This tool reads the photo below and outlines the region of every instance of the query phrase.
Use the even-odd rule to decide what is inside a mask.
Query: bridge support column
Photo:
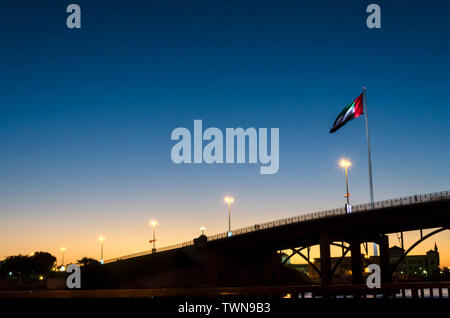
[[[360,242],[358,241],[352,241],[350,242],[351,248],[351,256],[352,278],[352,283],[355,284],[361,284],[362,282],[362,272],[361,255]]]
[[[390,269],[390,262],[389,247],[389,243],[388,236],[383,234],[379,240],[380,258],[381,280],[384,283],[388,282],[391,280]]]
[[[329,236],[325,234],[321,234],[320,237],[320,253],[321,279],[322,285],[326,285],[331,284],[332,279],[331,274],[331,259],[330,246],[331,240]]]

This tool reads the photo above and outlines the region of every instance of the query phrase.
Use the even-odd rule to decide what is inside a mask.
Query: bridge
[[[390,282],[393,273],[403,258],[424,240],[450,227],[450,191],[417,195],[352,206],[352,213],[347,213],[344,207],[287,218],[250,226],[232,231],[233,235],[228,237],[226,232],[207,237],[203,235],[191,241],[157,249],[156,253],[149,251],[123,256],[105,261],[104,269],[109,287],[118,288],[190,287],[221,286],[256,286],[312,284],[305,275],[283,266],[290,257],[297,255],[305,259],[321,278],[321,284],[325,286],[332,284],[333,274],[340,261],[332,267],[331,263],[330,246],[340,246],[343,250],[341,261],[350,251],[353,284],[362,284],[362,269],[361,244],[369,242],[378,243],[380,251],[379,260],[383,283]],[[421,238],[405,251],[396,264],[390,265],[388,234],[414,230],[420,230]],[[314,245],[320,245],[320,267],[315,266],[310,260],[309,249]],[[283,260],[278,250],[291,250],[289,257]],[[426,235],[421,234],[423,229],[434,229]]]

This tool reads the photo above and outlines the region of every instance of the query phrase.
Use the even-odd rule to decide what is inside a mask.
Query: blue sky
[[[238,227],[310,211],[337,207],[344,204],[345,178],[335,162],[342,156],[351,157],[350,183],[351,201],[357,203],[369,201],[366,142],[363,117],[349,123],[335,134],[327,133],[340,110],[360,94],[362,86],[367,86],[367,91],[372,147],[375,196],[376,200],[449,189],[450,111],[448,96],[450,81],[450,43],[448,20],[450,5],[447,1],[375,1],[382,7],[382,29],[376,30],[365,27],[367,1],[208,1],[77,1],[82,11],[82,29],[70,30],[65,27],[67,1],[2,1],[0,13],[1,61],[0,84],[0,207],[2,215],[0,234],[18,243],[12,247],[1,244],[1,256],[34,248],[57,250],[61,244],[74,246],[74,257],[96,252],[95,237],[100,234],[116,241],[112,256],[147,248],[148,220],[154,218],[160,221],[160,245],[191,239],[203,224],[213,233],[226,230],[227,218],[223,197],[229,194],[235,197],[233,225]],[[280,128],[280,169],[276,175],[259,175],[259,165],[174,165],[170,159],[171,131],[179,126],[193,129],[193,119],[202,119],[204,127]],[[75,247],[79,241],[94,243],[87,247]]]

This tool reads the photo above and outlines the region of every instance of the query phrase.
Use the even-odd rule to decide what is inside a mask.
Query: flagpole
[[[372,178],[372,171],[371,156],[370,139],[369,135],[368,116],[367,108],[366,91],[366,87],[363,87],[364,99],[365,116],[366,130],[366,135],[368,150],[368,162],[369,174],[370,192],[370,196],[372,208],[374,207],[373,183]]]
[[[373,190],[372,169],[371,156],[370,139],[369,135],[368,116],[367,108],[366,91],[366,87],[363,87],[364,103],[365,112],[366,134],[367,143],[368,149],[368,161],[369,177],[370,193],[371,207],[374,208],[374,197]],[[373,244],[374,256],[378,256],[377,249],[377,244],[375,243]]]

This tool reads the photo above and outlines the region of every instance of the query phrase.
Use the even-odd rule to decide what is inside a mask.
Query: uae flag
[[[338,116],[335,121],[332,128],[330,129],[330,133],[333,133],[343,126],[349,121],[353,119],[358,118],[362,113],[363,115],[363,93],[361,93],[353,102],[345,107],[344,108]]]

